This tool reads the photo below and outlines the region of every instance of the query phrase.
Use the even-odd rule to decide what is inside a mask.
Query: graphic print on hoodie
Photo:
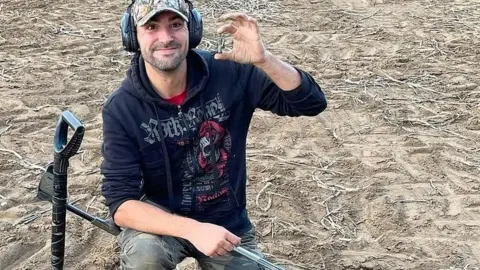
[[[161,141],[161,132],[167,140],[171,140],[179,146],[185,147],[187,151],[180,170],[181,174],[180,179],[182,190],[181,201],[179,209],[181,214],[187,216],[194,216],[201,219],[210,215],[220,218],[227,218],[229,213],[233,213],[233,209],[240,206],[238,201],[228,180],[229,176],[227,161],[232,149],[231,133],[224,127],[224,123],[229,119],[230,114],[226,109],[219,95],[199,106],[190,108],[176,116],[172,116],[159,121],[151,118],[148,123],[142,123],[141,127],[146,133],[145,141],[151,144]],[[221,215],[222,211],[226,215]]]
[[[208,52],[192,49],[187,57],[187,97],[181,105],[176,106],[160,98],[151,85],[147,77],[143,60],[139,54],[135,55],[122,85],[109,97],[102,110],[104,124],[101,171],[103,175],[102,191],[112,217],[123,202],[138,199],[145,195],[153,202],[177,214],[222,226],[234,233],[240,234],[252,228],[246,210],[246,145],[248,129],[255,109],[267,110],[282,116],[314,116],[326,109],[326,101],[322,91],[310,75],[298,69],[302,82],[298,88],[288,92],[280,89],[267,78],[264,73],[250,65],[243,65],[230,61],[218,61]]]

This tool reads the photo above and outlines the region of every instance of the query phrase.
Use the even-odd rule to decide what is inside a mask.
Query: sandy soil
[[[260,110],[255,114],[248,143],[249,176],[248,193],[250,215],[257,228],[261,248],[271,260],[290,269],[480,269],[480,130],[479,81],[480,43],[479,32],[480,4],[472,0],[403,1],[397,0],[292,0],[275,1],[248,0],[244,1],[200,1],[198,5],[206,24],[204,47],[210,47],[217,21],[213,18],[228,10],[244,10],[259,19],[266,46],[280,57],[312,73],[324,89],[329,101],[329,110],[315,118],[281,118]],[[80,154],[71,160],[69,183],[70,200],[93,214],[106,218],[107,214],[100,191],[101,106],[104,100],[122,80],[129,61],[120,44],[119,21],[127,1],[71,0],[46,1],[0,0],[0,164],[0,269],[50,269],[50,204],[35,200],[37,186],[43,168],[52,158],[53,130],[61,111],[69,109],[83,121],[87,130]],[[69,213],[66,256],[66,269],[116,269],[118,248],[113,237]]]

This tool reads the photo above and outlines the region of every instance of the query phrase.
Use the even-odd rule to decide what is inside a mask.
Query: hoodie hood
[[[132,58],[130,67],[127,72],[127,76],[123,83],[125,85],[124,89],[138,98],[150,103],[153,102],[162,105],[173,106],[160,97],[160,96],[154,89],[147,75],[146,71],[145,62],[140,52],[136,52]],[[199,53],[194,50],[190,50],[187,56],[187,96],[185,102],[186,102],[204,89],[209,77],[209,72],[208,65],[203,57]]]

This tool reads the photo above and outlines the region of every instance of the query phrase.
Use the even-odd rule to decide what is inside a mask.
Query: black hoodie
[[[187,57],[187,96],[182,105],[176,106],[164,101],[153,89],[146,74],[144,61],[139,53],[134,56],[126,77],[119,88],[109,97],[102,110],[104,128],[101,171],[104,176],[102,190],[112,217],[120,205],[127,200],[139,200],[144,194],[151,200],[176,214],[219,225],[238,235],[252,228],[246,210],[246,142],[250,121],[256,108],[267,110],[282,116],[315,116],[326,109],[326,100],[320,88],[311,76],[299,69],[302,81],[301,85],[293,91],[282,91],[260,70],[252,66],[224,60],[215,60],[209,51],[191,50]]]

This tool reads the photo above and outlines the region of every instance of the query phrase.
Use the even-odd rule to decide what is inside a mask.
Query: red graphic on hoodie
[[[217,168],[219,178],[223,175],[227,160],[228,156],[228,152],[225,147],[224,140],[227,132],[221,125],[214,121],[206,121],[201,124],[199,131],[200,140],[199,143],[199,149],[197,158],[200,166],[207,173],[213,173],[215,163]]]

